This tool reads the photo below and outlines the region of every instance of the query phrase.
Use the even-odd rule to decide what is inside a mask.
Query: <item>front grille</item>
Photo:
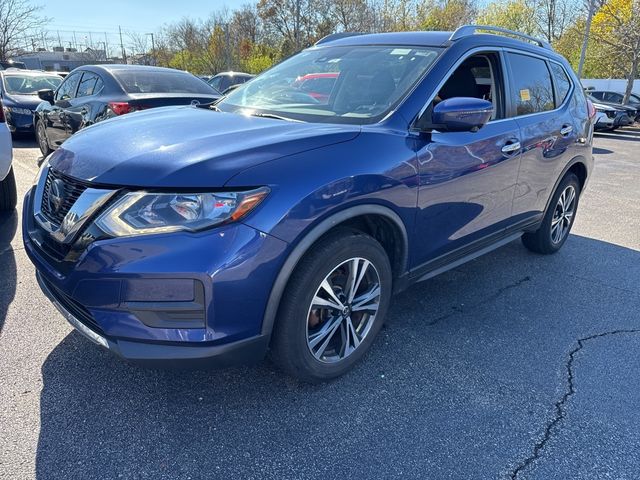
[[[64,218],[81,194],[86,190],[87,186],[79,181],[67,176],[54,171],[53,169],[49,169],[43,191],[41,210],[43,214],[46,218],[57,226],[61,224]],[[51,186],[54,181],[60,179],[64,184],[64,200],[59,209],[53,210],[49,200]]]
[[[78,320],[99,335],[104,336],[104,332],[100,326],[95,320],[87,309],[79,303],[56,287],[50,282],[42,278],[42,280],[46,285],[51,293],[60,304],[62,306]]]

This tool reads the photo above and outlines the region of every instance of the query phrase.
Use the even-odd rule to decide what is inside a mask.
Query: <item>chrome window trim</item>
[[[428,100],[420,110],[416,117],[411,121],[410,130],[414,130],[416,121],[421,117],[435,98],[435,97],[442,87],[454,72],[466,59],[475,54],[484,52],[489,53],[514,53],[536,57],[546,62],[552,62],[561,66],[567,75],[571,83],[571,87],[562,104],[552,110],[523,115],[518,115],[508,116],[502,119],[490,120],[491,124],[523,118],[531,117],[537,115],[553,113],[565,108],[573,95],[576,87],[573,77],[569,75],[563,64],[553,59],[538,54],[509,47],[498,47],[485,46],[481,47],[476,47],[468,51],[449,69]],[[504,80],[509,82],[508,89],[505,88],[507,95],[511,90],[511,77],[509,73]],[[505,98],[505,103],[510,103],[511,99]],[[553,86],[555,81],[551,78]],[[549,71],[551,77],[553,72]],[[504,59],[508,64],[508,59]],[[508,72],[503,72],[503,76]]]

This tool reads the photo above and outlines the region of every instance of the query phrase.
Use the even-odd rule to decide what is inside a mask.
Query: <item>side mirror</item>
[[[433,128],[454,132],[476,131],[483,127],[490,119],[493,112],[493,106],[491,102],[473,97],[457,97],[440,101],[433,109],[432,118]]]
[[[42,89],[37,92],[38,96],[41,100],[46,101],[53,105],[54,103],[54,91],[51,89]]]

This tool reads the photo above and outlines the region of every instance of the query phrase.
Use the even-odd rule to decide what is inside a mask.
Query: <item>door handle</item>
[[[566,125],[561,128],[560,133],[563,136],[567,136],[573,131],[573,127],[569,125]]]
[[[519,141],[513,141],[503,146],[501,150],[503,154],[509,155],[514,153],[520,151],[521,147],[521,145]]]

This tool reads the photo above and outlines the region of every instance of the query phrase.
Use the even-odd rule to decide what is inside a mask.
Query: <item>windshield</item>
[[[123,70],[119,71],[113,71],[114,75],[127,93],[165,93],[188,94],[199,94],[214,95],[217,93],[213,89],[200,79],[187,73],[178,71],[160,71]]]
[[[36,95],[39,90],[46,89],[54,90],[59,86],[62,81],[61,77],[53,75],[44,75],[40,76],[32,75],[6,75],[4,78],[5,90],[10,94]]]
[[[405,95],[424,74],[433,63],[441,49],[430,47],[356,46],[340,46],[309,49],[285,61],[255,78],[244,86],[225,97],[217,106],[222,111],[256,114],[270,114],[301,121],[362,124],[378,121],[400,102]]]

